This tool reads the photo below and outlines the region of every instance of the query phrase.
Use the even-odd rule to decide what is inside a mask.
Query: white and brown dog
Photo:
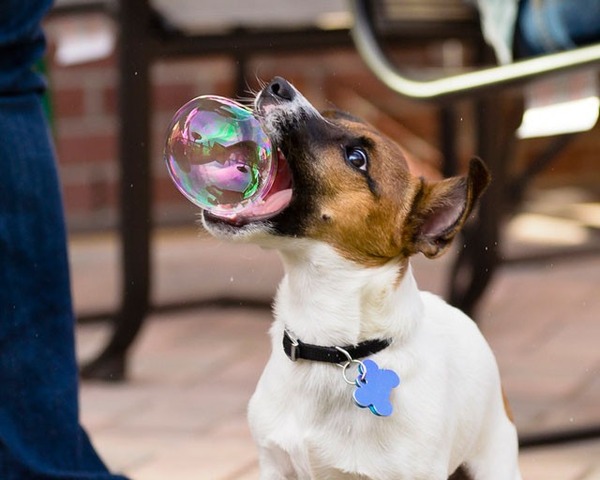
[[[519,480],[517,433],[506,408],[495,358],[475,324],[465,315],[432,294],[418,290],[408,259],[418,251],[433,258],[445,251],[489,181],[489,173],[480,161],[472,160],[467,177],[457,177],[430,184],[410,174],[400,147],[369,125],[344,113],[317,111],[289,82],[277,77],[256,96],[255,109],[263,127],[279,150],[279,172],[269,195],[250,218],[238,223],[203,212],[203,223],[210,233],[219,238],[254,243],[280,251],[286,271],[276,296],[271,356],[249,405],[249,423],[259,449],[261,479],[395,479],[432,479]]]

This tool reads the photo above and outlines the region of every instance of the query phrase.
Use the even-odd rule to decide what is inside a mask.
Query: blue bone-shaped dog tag
[[[368,359],[363,361],[364,368],[359,364],[359,374],[356,379],[356,389],[353,396],[356,404],[362,408],[368,407],[372,413],[378,416],[387,416],[391,415],[393,408],[390,399],[392,389],[396,387],[400,384],[400,380],[398,376],[394,371],[385,369],[380,369],[374,361]]]

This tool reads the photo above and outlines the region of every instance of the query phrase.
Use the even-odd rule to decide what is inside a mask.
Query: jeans
[[[568,50],[580,46],[600,41],[600,0],[521,0],[516,41],[518,57],[530,56],[562,50]]]
[[[44,53],[45,45],[39,22],[50,6],[50,0],[0,0],[0,480],[85,480],[116,480],[125,478],[110,474],[94,450],[78,419],[78,372],[74,351],[74,318],[71,301],[64,217],[53,149],[41,104],[44,81],[31,67]]]

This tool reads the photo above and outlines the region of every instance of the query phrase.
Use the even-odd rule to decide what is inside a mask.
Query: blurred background
[[[169,2],[160,0],[139,21],[159,29],[171,45],[148,65],[148,108],[139,112],[139,122],[150,121],[147,154],[151,189],[149,315],[127,356],[124,383],[85,380],[82,386],[83,421],[110,465],[141,480],[172,478],[258,478],[256,454],[244,421],[245,406],[268,354],[269,305],[282,271],[276,254],[250,246],[225,246],[203,235],[197,223],[197,210],[174,188],[164,165],[162,150],[168,124],[178,107],[197,95],[248,96],[276,74],[287,78],[318,108],[336,107],[362,117],[402,144],[415,172],[430,179],[440,179],[444,170],[442,106],[406,98],[385,87],[360,58],[347,32],[353,21],[346,1],[261,2]],[[600,309],[600,262],[598,236],[600,225],[600,122],[595,122],[590,130],[572,135],[559,146],[550,136],[518,140],[505,168],[508,176],[525,169],[550,150],[552,161],[535,172],[522,196],[501,220],[502,259],[520,258],[500,267],[476,308],[476,319],[496,353],[520,431],[527,435],[576,429],[591,429],[600,424]],[[119,105],[122,70],[119,35],[128,35],[116,3],[59,1],[45,24],[50,46],[46,66],[49,82],[49,112],[57,149],[71,244],[71,264],[76,311],[79,317],[78,350],[83,365],[96,356],[112,333],[111,314],[121,307],[123,284],[119,191],[123,180],[119,140],[124,120]],[[409,77],[434,78],[466,70],[478,59],[476,34],[465,34],[474,22],[457,23],[448,32],[438,30],[440,19],[426,28],[386,37],[390,55]],[[600,441],[586,440],[526,449],[522,454],[524,478],[596,480],[600,478]],[[459,171],[479,151],[475,134],[478,119],[471,97],[453,102],[454,135]],[[414,259],[420,286],[446,296],[451,267],[461,245],[441,260]],[[249,54],[243,47],[246,33],[267,38],[281,30],[294,32],[294,40]],[[197,35],[208,51],[198,55],[178,44],[179,39]],[[505,91],[506,102],[527,102],[527,86]],[[577,75],[562,82],[566,89],[579,89]],[[218,38],[226,38],[230,49],[208,46]],[[501,124],[503,111],[486,111]],[[316,32],[336,32],[319,41]]]
[[[118,181],[118,86],[117,27],[111,17],[102,12],[52,16],[46,24],[50,42],[49,73],[56,139],[70,229],[74,232],[91,231],[115,227],[117,223]],[[320,52],[303,53],[279,51],[254,55],[245,61],[247,96],[258,89],[258,80],[267,81],[276,75],[281,75],[296,85],[314,104],[324,108],[332,106],[355,112],[396,138],[416,161],[438,169],[443,165],[439,147],[440,133],[436,106],[404,99],[383,86],[365,65],[348,40],[347,48],[322,48]],[[154,62],[151,69],[152,133],[151,152],[155,206],[154,219],[158,226],[185,225],[193,218],[193,209],[173,187],[163,164],[162,149],[168,123],[177,109],[193,97],[205,94],[218,94],[235,98],[238,65],[231,54],[164,59]],[[597,188],[600,177],[598,162],[598,124],[592,131],[579,137],[557,156],[551,167],[541,172],[535,180],[535,187],[545,188],[568,187]],[[394,57],[400,65],[425,77],[460,68],[469,60],[469,50],[454,39],[442,41],[414,41],[409,46],[396,46]],[[468,101],[459,105],[461,122],[456,134],[461,160],[466,162],[475,151],[472,135],[472,114]],[[546,139],[533,139],[519,143],[512,168],[517,168],[543,148]],[[349,26],[351,19],[344,2],[340,0],[331,7],[338,18],[327,17],[327,2],[313,10],[324,10],[324,20],[336,21],[332,27]],[[205,8],[200,21],[210,22],[212,14],[223,23],[222,12],[216,12],[213,4],[209,11]]]

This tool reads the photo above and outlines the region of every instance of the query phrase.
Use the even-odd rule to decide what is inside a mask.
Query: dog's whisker
[[[258,74],[258,72],[256,72],[255,75],[255,79],[259,86],[259,90],[260,90],[264,89],[267,85],[268,83],[260,78]]]
[[[250,107],[254,104],[255,96],[239,96],[235,98],[237,102]]]

